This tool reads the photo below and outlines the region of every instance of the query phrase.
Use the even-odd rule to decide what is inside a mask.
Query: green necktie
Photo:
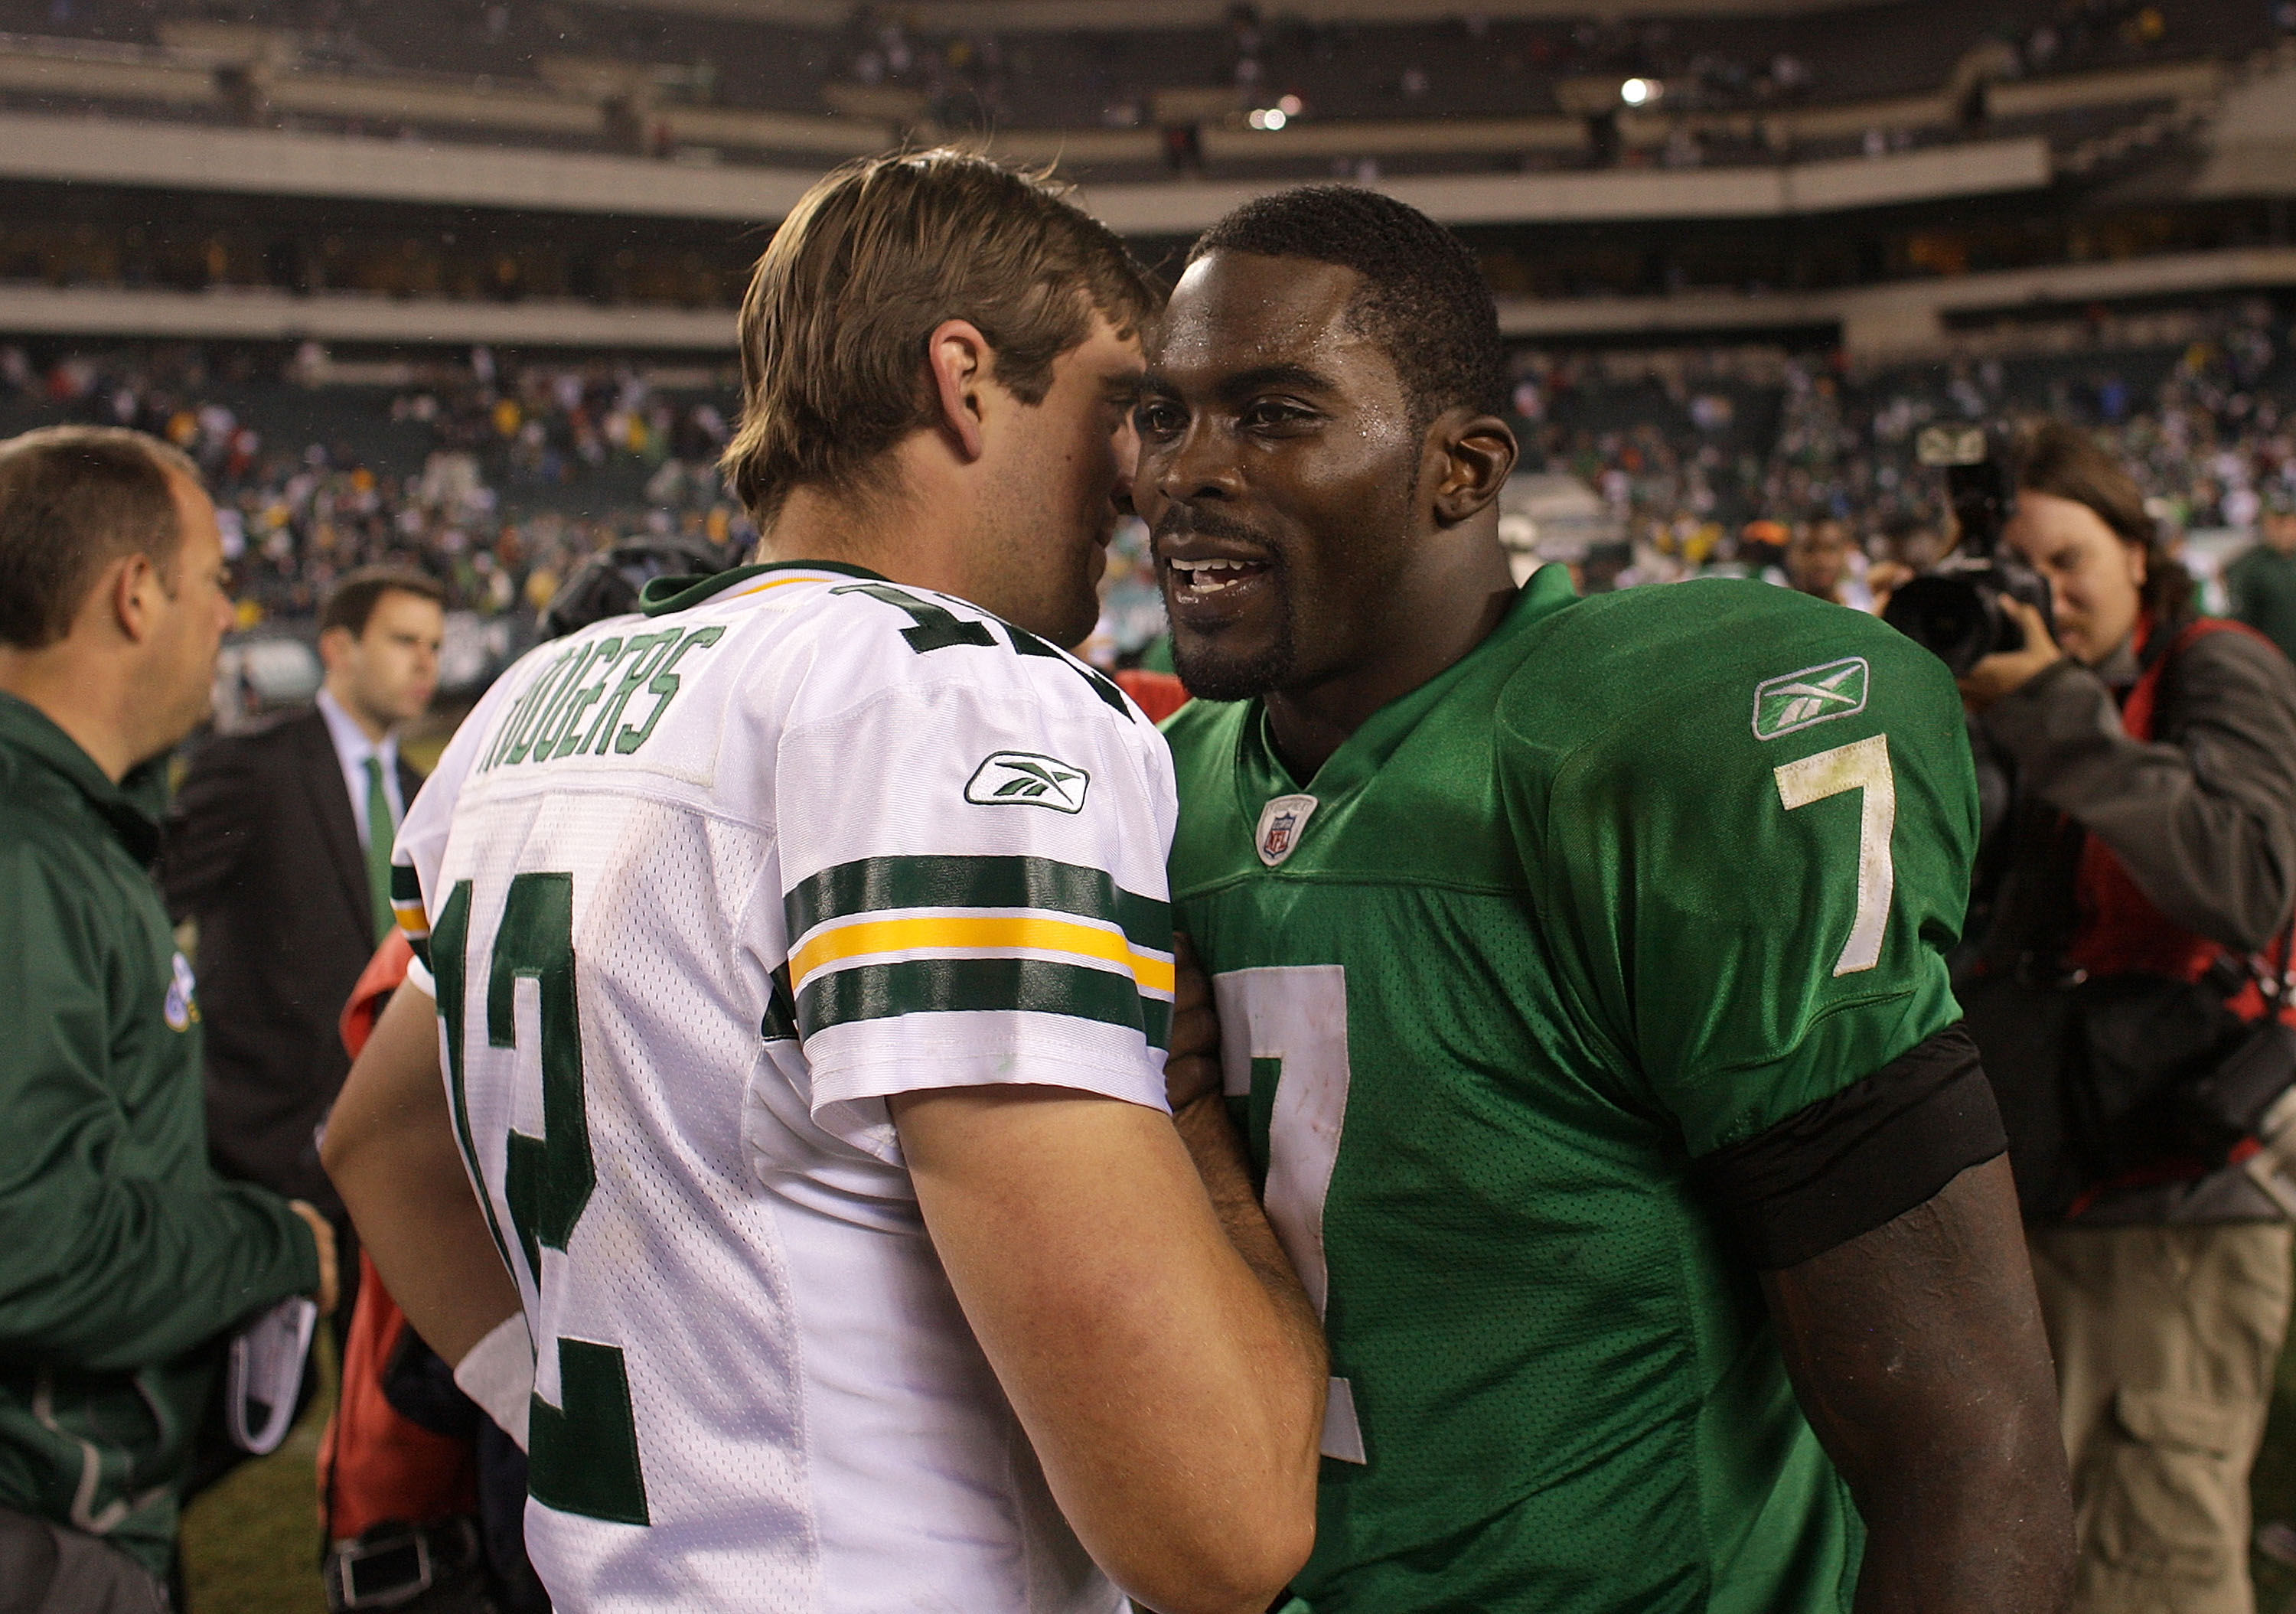
[[[390,870],[395,828],[384,785],[381,758],[370,754],[365,763],[367,782],[366,800],[367,840],[366,866],[376,939],[379,944],[391,930],[394,922],[390,896]]]

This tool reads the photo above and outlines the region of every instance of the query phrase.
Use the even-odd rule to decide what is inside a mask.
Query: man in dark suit
[[[397,731],[426,708],[436,687],[443,621],[440,585],[419,572],[373,567],[347,575],[323,605],[319,647],[326,675],[314,709],[254,733],[214,739],[197,752],[170,813],[160,873],[172,918],[196,920],[198,963],[207,1032],[205,1067],[210,1151],[219,1171],[322,1206],[346,1241],[351,1230],[317,1157],[317,1135],[348,1069],[337,1018],[390,919],[387,874],[392,837],[422,779],[398,754]],[[344,1272],[357,1272],[346,1241]]]

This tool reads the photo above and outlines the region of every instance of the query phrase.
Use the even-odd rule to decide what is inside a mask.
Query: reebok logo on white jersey
[[[1031,805],[1072,815],[1081,810],[1091,778],[1084,769],[1043,754],[1001,751],[990,755],[976,770],[965,786],[964,799],[977,805]]]

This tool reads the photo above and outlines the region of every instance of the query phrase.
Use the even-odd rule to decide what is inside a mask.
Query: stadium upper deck
[[[1140,179],[1179,168],[1238,175],[1608,166],[1639,152],[1674,167],[1851,152],[1990,133],[1987,125],[2061,119],[2070,144],[2110,124],[2213,93],[2223,66],[2269,43],[2275,21],[2261,0],[1920,0],[1779,8],[1790,13],[1630,20],[1505,12],[1425,21],[1307,20],[1244,6],[1161,8],[1171,26],[1026,28],[1028,4],[925,7],[910,24],[841,8],[720,0],[742,16],[532,0],[400,0],[386,6],[324,0],[154,0],[98,6],[83,0],[0,0],[0,105],[32,111],[112,111],[212,125],[457,139],[718,161],[812,161],[875,150],[896,139],[993,132],[1019,155],[1054,155],[1086,180]],[[1062,20],[1110,8],[1070,1]],[[968,10],[1000,26],[966,26]]]
[[[2105,299],[2288,283],[2286,198],[2296,190],[2296,0],[1669,0],[1680,15],[1620,20],[1570,0],[1496,0],[1474,18],[1436,15],[1442,0],[1296,0],[1280,11],[1185,0],[1147,10],[1102,0],[931,0],[874,13],[833,0],[0,0],[0,332],[724,350],[742,281],[768,228],[827,165],[902,140],[983,138],[1009,157],[1058,160],[1094,209],[1156,258],[1254,192],[1332,176],[1382,186],[1470,233],[1519,335],[1834,329],[1862,349],[1919,345],[1955,310],[2027,299]]]

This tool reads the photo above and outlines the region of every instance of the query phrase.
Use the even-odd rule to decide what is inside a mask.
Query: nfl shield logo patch
[[[1257,834],[1257,852],[1264,864],[1272,868],[1283,864],[1296,847],[1308,819],[1318,805],[1316,799],[1305,793],[1278,797],[1267,802],[1259,819]]]
[[[163,1001],[163,1019],[170,1029],[183,1033],[200,1019],[195,995],[195,983],[193,971],[184,954],[178,950],[172,958],[170,980]]]

